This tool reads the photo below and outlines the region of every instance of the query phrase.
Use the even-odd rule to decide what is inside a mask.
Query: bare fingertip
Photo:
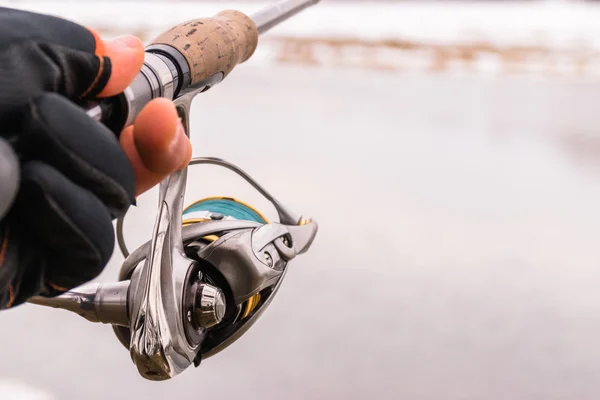
[[[109,40],[109,42],[111,42],[121,44],[128,48],[132,49],[136,49],[143,48],[143,44],[142,42],[138,37],[130,35],[122,35],[124,36],[119,36]]]

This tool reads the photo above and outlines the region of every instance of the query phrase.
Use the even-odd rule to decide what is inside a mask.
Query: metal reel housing
[[[294,224],[270,223],[264,214],[248,204],[230,197],[211,197],[193,203],[183,211],[183,242],[186,255],[197,262],[191,273],[198,283],[206,283],[218,288],[224,293],[226,306],[223,318],[219,323],[207,329],[199,329],[191,324],[187,330],[188,338],[200,344],[194,364],[198,366],[202,360],[217,354],[235,342],[257,321],[273,299],[286,275],[288,262],[296,256],[308,250],[317,232],[317,223],[294,216],[242,171],[227,163],[225,166],[241,175],[272,202],[279,214],[280,220]],[[129,280],[144,263],[145,257],[140,257],[146,249],[142,246],[126,259],[119,280]],[[113,324],[113,329],[120,342],[129,350],[131,333],[128,327]],[[187,319],[191,322],[189,314],[194,302],[192,284],[183,301],[189,305]],[[217,159],[206,159],[205,163],[226,163]],[[120,242],[123,251],[122,224],[120,220]]]
[[[152,239],[129,254],[123,237],[123,217],[117,221],[117,237],[120,249],[125,257],[117,283],[90,283],[53,298],[39,296],[29,299],[30,303],[72,311],[92,322],[110,324],[121,343],[129,350],[132,360],[143,377],[154,381],[170,379],[193,365],[198,366],[201,360],[215,355],[235,342],[256,322],[274,298],[286,275],[290,261],[310,248],[319,229],[315,221],[296,215],[285,207],[241,169],[223,160],[214,158],[196,158],[189,164],[213,164],[228,168],[246,180],[272,204],[277,212],[279,221],[271,222],[261,213],[250,205],[229,197],[203,199],[184,209],[183,205],[186,171],[174,174],[161,184],[159,206]]]

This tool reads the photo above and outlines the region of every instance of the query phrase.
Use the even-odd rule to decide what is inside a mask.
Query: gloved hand
[[[191,146],[181,127],[174,105],[168,99],[156,99],[142,111],[132,127],[117,135],[88,117],[79,104],[92,98],[113,96],[125,90],[142,67],[144,55],[143,45],[137,38],[127,37],[104,43],[94,32],[76,24],[57,18],[0,7],[0,141],[5,151],[12,148],[20,166],[18,190],[6,215],[0,215],[0,308],[9,308],[22,303],[34,295],[54,296],[97,277],[111,257],[114,246],[113,219],[124,214],[139,194],[155,185],[170,173],[185,166],[191,157]],[[10,183],[0,181],[0,190],[6,191],[0,199],[10,199]]]

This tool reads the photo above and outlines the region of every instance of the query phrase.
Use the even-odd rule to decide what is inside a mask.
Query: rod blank
[[[268,5],[251,16],[251,19],[255,22],[259,34],[262,34],[284,21],[297,14],[303,10],[318,3],[321,0],[283,0],[272,5]]]

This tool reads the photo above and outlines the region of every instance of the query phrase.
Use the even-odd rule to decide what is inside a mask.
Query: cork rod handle
[[[158,36],[152,43],[172,46],[178,50],[186,59],[190,67],[191,83],[195,84],[218,73],[223,73],[223,79],[233,70],[235,66],[248,60],[253,54],[257,47],[259,33],[256,25],[252,19],[239,11],[228,10],[219,13],[214,18],[196,19],[183,23]]]

